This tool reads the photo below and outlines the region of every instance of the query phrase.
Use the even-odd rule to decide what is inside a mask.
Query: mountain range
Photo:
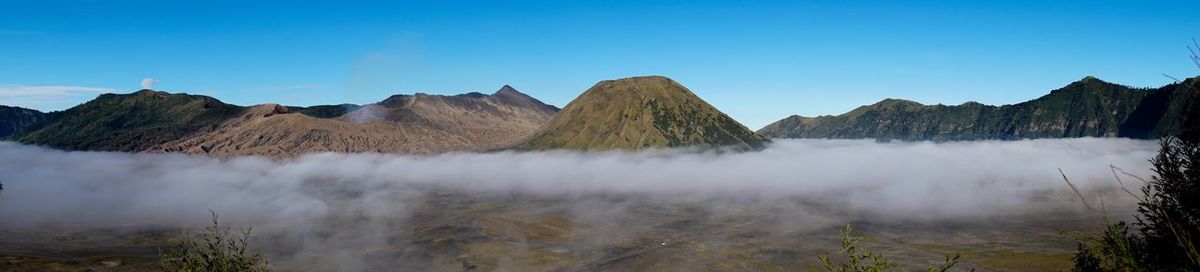
[[[105,94],[93,100],[64,111],[50,113],[45,120],[10,137],[16,141],[69,150],[90,150],[136,152],[172,152],[221,155],[259,155],[282,157],[319,152],[371,152],[417,154],[429,154],[456,151],[486,150],[511,145],[516,141],[529,135],[559,110],[506,86],[493,94],[472,93],[450,96],[418,94],[392,96],[380,102],[366,105],[339,105],[304,107],[287,107],[275,104],[266,104],[244,107],[224,103],[212,97],[144,90],[129,94]]]
[[[1091,137],[1121,137],[1146,139],[1178,134],[1187,116],[1199,116],[1187,106],[1196,98],[1195,86],[1200,77],[1154,89],[1135,88],[1111,83],[1089,76],[1032,100],[1010,105],[994,106],[971,102],[955,105],[926,105],[902,99],[886,99],[874,104],[859,107],[841,115],[810,117],[794,115],[772,123],[756,132],[765,136],[775,138],[825,138],[848,139],[870,138],[880,140],[931,141],[997,139],[1006,140],[1042,138]]]
[[[61,149],[134,152],[172,152],[221,156],[244,155],[287,157],[318,152],[428,154],[463,151],[575,149],[580,150],[638,149],[664,147],[732,147],[743,151],[761,148],[772,138],[815,138],[900,140],[919,141],[1085,137],[1122,137],[1146,139],[1178,134],[1184,125],[1199,122],[1194,104],[1199,77],[1153,89],[1134,88],[1087,77],[1032,100],[1011,105],[993,106],[969,101],[960,105],[926,105],[902,99],[887,99],[840,115],[812,117],[790,116],[754,132],[720,111],[677,82],[659,75],[600,81],[560,110],[505,85],[492,94],[470,93],[455,95],[395,95],[378,102],[364,105],[344,104],[301,107],[266,104],[250,106],[231,105],[207,96],[144,90],[128,94],[105,94],[68,110],[46,113],[16,107],[0,106],[0,138]]]

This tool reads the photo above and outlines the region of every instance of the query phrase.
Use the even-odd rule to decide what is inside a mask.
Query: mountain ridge
[[[48,120],[19,133],[13,138],[22,143],[42,145],[61,149],[138,152],[172,152],[219,155],[262,155],[276,157],[286,157],[315,152],[378,152],[412,154],[428,154],[455,151],[480,150],[510,144],[534,131],[558,109],[508,87],[492,95],[473,93],[448,96],[419,94],[391,96],[383,101],[361,106],[352,104],[291,107],[274,104],[239,106],[225,103],[212,97],[150,90],[141,90],[127,94],[105,94],[78,106],[52,114]],[[356,117],[372,117],[372,120],[355,120]]]
[[[1158,88],[1136,88],[1104,81],[1092,76],[1088,76],[1034,99],[1018,103],[996,106],[970,101],[953,106],[939,104],[927,105],[911,101],[889,98],[873,104],[861,106],[843,114],[808,117],[793,115],[763,127],[758,132],[771,138],[830,138],[847,139],[870,138],[881,140],[933,141],[997,139],[1006,140],[1033,138],[1092,137],[1117,137],[1150,138],[1177,133],[1173,127],[1182,124],[1181,103],[1190,103],[1192,95],[1180,89],[1185,83],[1171,84]],[[1154,110],[1143,104],[1143,99],[1150,96],[1165,97],[1156,100],[1160,109]],[[1193,84],[1198,78],[1191,78],[1187,84]],[[1129,119],[1136,114],[1140,120]],[[1154,123],[1147,128],[1146,122]]]
[[[40,111],[25,108],[0,105],[0,139],[4,139],[14,134],[25,130],[39,123],[46,118],[47,114]]]
[[[0,138],[67,150],[146,152],[173,152],[216,155],[258,155],[286,157],[315,152],[371,152],[413,154],[430,154],[457,151],[573,149],[590,150],[733,146],[742,149],[761,149],[770,138],[820,138],[931,141],[1084,137],[1124,137],[1146,139],[1178,134],[1196,112],[1198,77],[1156,88],[1136,88],[1107,82],[1089,75],[1029,101],[997,106],[968,101],[958,105],[926,104],[900,98],[889,98],[839,114],[810,117],[792,115],[766,126],[754,133],[673,80],[659,75],[598,81],[562,109],[546,104],[507,85],[489,94],[474,92],[454,95],[396,94],[375,103],[302,106],[267,104],[240,107],[208,96],[145,89],[125,94],[105,94],[67,110],[45,113],[23,108],[0,106]]]

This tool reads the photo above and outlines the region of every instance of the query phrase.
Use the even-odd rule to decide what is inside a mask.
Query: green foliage
[[[1200,104],[1194,99],[1189,99],[1183,108],[1183,119],[1178,137],[1166,137],[1162,139],[1159,153],[1151,160],[1155,174],[1141,189],[1142,196],[1133,195],[1139,199],[1136,232],[1130,232],[1125,222],[1110,224],[1102,235],[1081,241],[1075,260],[1075,271],[1200,271],[1200,251],[1197,247],[1200,243]],[[1188,93],[1188,97],[1196,97],[1195,79],[1181,84]],[[1193,61],[1198,59],[1193,53]]]
[[[1156,176],[1148,180],[1142,190],[1139,205],[1135,232],[1130,232],[1125,222],[1110,224],[1101,236],[1082,239],[1075,259],[1075,271],[1200,271],[1200,252],[1196,249],[1200,241],[1200,139],[1165,138],[1157,158],[1152,159]]]
[[[874,272],[891,271],[896,267],[893,261],[881,253],[869,251],[858,247],[858,243],[864,238],[852,236],[852,225],[847,225],[841,232],[841,241],[842,249],[839,253],[844,255],[845,262],[837,263],[833,262],[829,256],[823,255],[819,257],[823,265],[824,271],[835,272]],[[932,266],[925,269],[929,272],[943,272],[947,271],[957,264],[961,257],[961,253],[956,253],[946,257],[943,263],[937,266]]]
[[[1100,236],[1085,240],[1079,244],[1076,256],[1073,259],[1075,263],[1074,271],[1142,271],[1146,270],[1140,262],[1139,252],[1143,252],[1144,243],[1136,236],[1130,235],[1127,224],[1120,222],[1109,226]]]
[[[240,235],[233,235],[230,229],[219,225],[215,211],[212,215],[212,225],[205,228],[204,232],[195,237],[184,234],[181,239],[161,252],[159,267],[165,271],[200,272],[200,271],[217,272],[269,271],[266,260],[260,253],[249,250],[247,242],[251,232],[249,228],[241,230]]]
[[[1152,161],[1156,175],[1142,190],[1145,197],[1139,205],[1139,220],[1137,224],[1150,252],[1149,260],[1172,267],[1185,267],[1192,271],[1200,271],[1200,255],[1197,250],[1197,244],[1200,244],[1200,139],[1170,138],[1164,140],[1159,155]]]
[[[1166,135],[1177,135],[1180,121],[1185,115],[1180,105],[1191,98],[1181,84],[1172,84],[1156,89],[1139,89],[1106,82],[1092,77],[1087,77],[1032,100],[1011,105],[993,106],[970,102],[959,105],[923,105],[912,101],[887,99],[871,105],[863,106],[841,115],[812,117],[791,116],[771,124],[757,131],[765,136],[779,138],[872,138],[882,140],[892,139],[913,141],[926,140],[942,141],[951,140],[1006,139],[1082,137],[1113,137],[1154,138]],[[1200,81],[1200,78],[1191,78],[1188,82]]]
[[[214,129],[222,122],[241,114],[244,108],[224,103],[211,97],[185,94],[173,94],[148,90],[143,90],[132,94],[104,94],[93,100],[61,112],[50,113],[46,120],[18,134],[13,135],[13,139],[25,143],[42,145],[71,150],[141,151],[156,145],[180,139],[188,135]]]
[[[46,114],[36,110],[28,109],[17,107],[12,107],[0,105],[0,139],[4,139],[11,135],[18,133],[40,122],[45,118]]]

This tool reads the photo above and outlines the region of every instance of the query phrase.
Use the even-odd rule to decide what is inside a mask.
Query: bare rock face
[[[545,126],[517,147],[526,150],[551,149],[601,150],[620,149],[631,150],[660,147],[733,147],[737,149],[754,149],[764,146],[764,139],[706,102],[678,83],[668,78],[659,76],[646,76],[602,81],[590,88],[570,103]]]
[[[370,152],[412,154],[431,154],[455,151],[474,151],[491,149],[509,145],[531,134],[550,119],[557,109],[506,86],[492,95],[476,93],[448,96],[419,94],[393,96],[378,103],[365,105],[336,118],[320,118],[294,112],[280,105],[267,104],[250,107],[241,115],[227,120],[210,132],[181,139],[158,146],[155,151],[221,155],[261,155],[273,157],[286,157],[309,153],[328,152],[342,152],[347,153]]]
[[[287,157],[309,153],[328,152],[371,152],[417,154],[427,154],[444,151],[470,149],[473,144],[460,137],[444,131],[419,125],[396,122],[354,123],[331,119],[323,119],[295,113],[277,113],[275,105],[259,105],[250,108],[244,115],[228,120],[212,132],[165,144],[156,149],[160,151],[220,155],[260,155],[272,157]]]

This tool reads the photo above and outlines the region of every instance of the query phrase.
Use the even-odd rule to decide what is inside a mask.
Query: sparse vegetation
[[[892,260],[881,253],[859,248],[858,243],[864,238],[852,236],[852,225],[847,225],[841,232],[841,241],[842,249],[839,253],[844,255],[845,262],[836,263],[827,255],[819,256],[823,266],[824,271],[835,272],[873,272],[892,271],[896,266]],[[948,271],[959,262],[962,253],[955,253],[947,256],[941,265],[928,267],[924,270],[930,272],[941,272]]]
[[[242,229],[239,235],[234,235],[230,228],[221,226],[218,221],[218,217],[214,211],[212,215],[212,225],[205,228],[204,232],[195,237],[185,234],[179,240],[160,252],[160,268],[166,271],[172,271],[191,272],[195,271],[220,272],[249,272],[269,271],[266,259],[260,253],[250,250],[247,242],[251,232],[250,228]]]
[[[1146,181],[1141,190],[1142,195],[1129,194],[1139,200],[1137,220],[1133,225],[1137,228],[1131,232],[1126,222],[1109,223],[1105,231],[1100,235],[1081,241],[1075,260],[1075,271],[1200,271],[1200,251],[1196,250],[1200,242],[1200,114],[1196,114],[1200,107],[1193,99],[1185,109],[1186,115],[1180,136],[1162,138],[1159,154],[1151,161],[1155,175]],[[1200,68],[1200,60],[1193,51],[1191,58]],[[1196,92],[1195,86],[1187,85],[1189,91]]]
[[[536,133],[517,145],[516,149],[529,150],[564,149],[585,150],[633,150],[651,148],[695,147],[699,148],[722,147],[732,150],[750,150],[762,148],[768,140],[750,130],[709,104],[682,85],[668,78],[660,76],[644,76],[612,80],[601,81],[575,99]]]
[[[1142,196],[1132,195],[1139,199],[1137,221],[1132,225],[1136,227],[1132,232],[1126,222],[1110,223],[1102,234],[1081,240],[1075,259],[1075,271],[1200,271],[1200,253],[1196,250],[1200,241],[1200,140],[1195,133],[1187,133],[1187,137],[1175,137],[1163,139],[1160,153],[1152,161],[1156,175],[1147,181],[1142,188]]]
[[[66,110],[46,115],[46,119],[11,136],[13,140],[24,143],[41,145],[68,150],[141,151],[157,145],[177,140],[194,133],[212,130],[224,121],[244,113],[245,108],[224,103],[214,98],[200,95],[176,94],[146,90],[131,94],[103,94],[93,100]]]

